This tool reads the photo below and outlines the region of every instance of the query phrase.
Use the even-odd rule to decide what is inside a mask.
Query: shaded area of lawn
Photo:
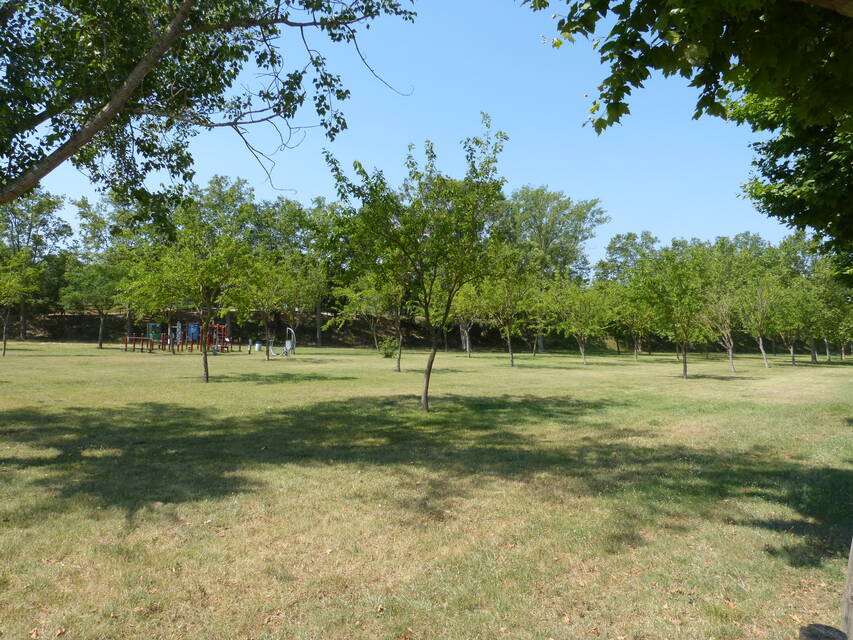
[[[404,396],[356,398],[224,419],[213,409],[162,403],[138,403],[116,410],[79,407],[55,410],[27,408],[0,413],[0,439],[22,446],[0,457],[0,472],[39,469],[33,482],[44,490],[44,498],[12,512],[0,505],[0,527],[24,527],[37,516],[61,511],[66,499],[82,496],[125,511],[131,520],[137,511],[153,502],[172,503],[217,498],[258,488],[240,473],[268,466],[340,464],[383,467],[405,484],[409,465],[418,465],[436,473],[437,479],[421,487],[422,499],[409,503],[408,508],[433,512],[464,489],[455,479],[509,478],[522,482],[552,478],[556,482],[547,497],[560,509],[562,480],[571,479],[573,492],[626,500],[613,550],[639,542],[633,521],[668,527],[679,513],[716,519],[715,508],[728,499],[757,499],[791,508],[797,515],[788,519],[739,518],[728,523],[791,533],[798,538],[795,544],[764,549],[796,566],[813,566],[846,553],[853,524],[853,470],[807,465],[758,447],[748,451],[718,450],[655,442],[654,431],[589,420],[619,403],[605,401],[587,402],[565,397],[542,398],[529,396],[470,397],[442,396],[431,414],[418,412],[415,399]],[[542,432],[543,422],[554,426]]]

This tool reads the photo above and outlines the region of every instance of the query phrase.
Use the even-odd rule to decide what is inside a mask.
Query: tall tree
[[[454,299],[464,285],[482,275],[486,267],[486,230],[497,217],[497,208],[503,197],[501,191],[503,181],[497,175],[497,158],[507,137],[501,132],[491,133],[489,117],[484,114],[485,135],[466,139],[463,143],[467,171],[463,179],[454,179],[438,171],[435,148],[427,141],[423,166],[416,161],[411,147],[407,162],[408,176],[399,190],[390,189],[381,170],[370,174],[358,163],[355,168],[361,183],[357,184],[347,178],[333,158],[329,157],[342,199],[360,201],[361,207],[350,206],[346,212],[349,240],[367,260],[378,263],[386,256],[400,257],[413,304],[429,331],[431,348],[427,359],[421,396],[421,408],[428,412],[430,379],[441,335],[452,313]]]
[[[33,267],[41,267],[48,263],[52,255],[56,254],[72,234],[72,228],[58,215],[63,203],[63,198],[51,194],[41,189],[34,189],[14,202],[0,205],[0,241],[14,254],[20,254],[27,257],[28,264]],[[19,303],[20,321],[20,339],[27,339],[27,298],[22,298]]]

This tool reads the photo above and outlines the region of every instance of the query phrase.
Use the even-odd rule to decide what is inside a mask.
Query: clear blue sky
[[[751,230],[776,243],[789,230],[754,210],[750,202],[739,196],[740,185],[748,179],[752,154],[747,145],[756,137],[749,130],[714,118],[691,119],[696,93],[681,79],[654,78],[631,99],[631,115],[600,136],[583,126],[597,86],[606,73],[586,40],[556,50],[542,40],[555,34],[550,12],[535,13],[508,0],[422,0],[415,7],[419,14],[414,25],[385,19],[363,34],[360,41],[365,57],[385,80],[407,95],[398,95],[373,78],[349,48],[315,40],[333,69],[342,75],[353,96],[343,106],[350,128],[331,144],[319,130],[311,130],[300,146],[274,155],[273,186],[232,131],[203,132],[193,144],[199,183],[216,174],[245,178],[254,187],[259,198],[289,197],[308,203],[313,196],[335,197],[334,185],[320,151],[328,147],[347,168],[356,158],[369,167],[381,167],[394,182],[402,178],[407,144],[434,140],[442,169],[453,174],[464,170],[459,140],[480,132],[480,111],[491,114],[494,126],[510,136],[500,164],[509,191],[526,184],[545,185],[577,199],[599,198],[611,219],[586,246],[593,261],[600,258],[609,238],[619,232],[649,230],[666,242],[674,236],[709,238]],[[47,189],[73,197],[95,194],[85,177],[65,165],[43,182]],[[251,141],[264,150],[274,146],[270,130],[258,129]],[[312,124],[311,113],[306,109],[297,121]]]

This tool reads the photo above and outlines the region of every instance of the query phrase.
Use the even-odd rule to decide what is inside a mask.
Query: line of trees
[[[496,165],[506,135],[492,131],[487,115],[483,134],[463,141],[467,172],[459,178],[441,172],[434,147],[427,142],[421,157],[411,148],[406,159],[407,175],[400,187],[390,186],[381,170],[369,171],[357,163],[352,178],[329,156],[341,197],[337,203],[317,199],[308,207],[287,199],[258,202],[245,181],[216,177],[205,187],[192,186],[156,217],[143,204],[108,198],[99,203],[76,201],[80,222],[77,235],[58,215],[63,200],[38,189],[0,209],[0,303],[4,346],[12,312],[19,318],[20,338],[25,339],[29,314],[54,308],[95,313],[100,319],[98,346],[103,346],[105,318],[117,312],[154,319],[171,324],[177,312],[189,310],[200,320],[203,335],[216,318],[231,313],[238,324],[253,320],[263,327],[268,345],[278,318],[297,328],[323,305],[334,312],[327,326],[358,320],[370,328],[377,350],[381,339],[394,340],[398,372],[405,338],[404,322],[418,325],[430,344],[421,396],[422,409],[429,410],[430,375],[443,337],[456,328],[470,357],[473,325],[494,328],[505,342],[510,366],[514,365],[513,340],[522,339],[536,354],[548,333],[576,342],[585,365],[590,342],[606,338],[631,347],[637,359],[644,347],[663,340],[674,343],[686,378],[690,350],[715,345],[726,352],[730,370],[736,371],[735,347],[749,337],[767,362],[765,338],[783,343],[795,365],[798,344],[807,346],[815,362],[820,342],[829,360],[835,350],[842,358],[853,333],[851,290],[834,274],[832,257],[821,255],[817,243],[799,231],[775,246],[750,233],[708,241],[678,239],[663,247],[649,232],[620,234],[610,241],[603,260],[590,266],[583,245],[607,218],[596,199],[577,201],[545,187],[524,187],[507,195]],[[206,346],[202,350],[204,380],[209,378]]]

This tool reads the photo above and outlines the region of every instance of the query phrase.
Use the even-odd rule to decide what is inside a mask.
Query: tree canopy
[[[755,173],[745,190],[761,211],[797,228],[811,227],[825,236],[829,248],[846,255],[842,269],[852,272],[853,230],[853,183],[850,179],[853,124],[853,68],[848,57],[853,47],[853,0],[759,0],[694,2],[686,0],[566,0],[566,13],[556,15],[558,36],[552,40],[556,47],[579,36],[592,38],[609,72],[592,107],[590,121],[598,133],[621,120],[630,110],[627,100],[634,89],[641,88],[654,72],[685,77],[699,92],[693,117],[707,114],[733,118],[765,133],[756,145]],[[537,11],[562,3],[545,0],[524,0]]]
[[[59,1],[21,2],[14,0],[0,4],[0,149],[0,204],[18,198],[68,158],[96,182],[141,197],[141,180],[152,171],[162,171],[182,179],[192,175],[192,161],[186,142],[200,130],[226,126],[242,137],[249,125],[266,123],[277,131],[281,147],[289,144],[292,118],[306,102],[312,105],[323,128],[331,139],[347,125],[338,104],[349,96],[341,77],[328,67],[326,59],[311,41],[315,33],[334,43],[356,44],[357,30],[385,14],[410,19],[414,15],[397,0],[231,0],[166,2],[162,0]]]

